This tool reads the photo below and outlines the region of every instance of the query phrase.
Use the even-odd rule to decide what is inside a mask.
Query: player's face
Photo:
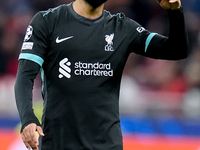
[[[98,7],[107,1],[108,0],[84,0],[92,6],[92,7],[97,8]]]

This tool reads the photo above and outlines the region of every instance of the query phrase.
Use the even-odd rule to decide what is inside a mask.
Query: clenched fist
[[[157,1],[162,8],[164,9],[168,9],[175,10],[180,8],[181,6],[181,1],[179,0],[157,0]]]

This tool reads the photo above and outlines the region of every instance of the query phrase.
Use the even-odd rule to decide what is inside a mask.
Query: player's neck
[[[73,4],[73,8],[76,13],[86,18],[93,19],[99,18],[102,14],[103,12],[104,4],[103,4],[100,6],[96,8],[94,8],[91,6],[86,2],[82,0],[76,0]]]

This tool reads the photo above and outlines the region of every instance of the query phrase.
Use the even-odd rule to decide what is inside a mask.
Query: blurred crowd
[[[191,53],[187,59],[178,61],[174,61],[156,60],[133,54],[128,59],[126,67],[124,71],[120,101],[120,110],[122,114],[128,114],[132,113],[154,115],[169,113],[182,116],[196,117],[200,115],[200,26],[200,0],[182,0],[182,4],[184,9],[188,31],[190,46],[189,46]],[[0,76],[0,109],[3,109],[2,103],[8,101],[9,93],[5,94],[5,87],[1,87],[4,83],[6,85],[11,80],[6,78],[7,76],[12,77],[12,84],[14,83],[18,64],[18,58],[26,29],[30,21],[36,12],[57,6],[61,4],[73,2],[71,0],[0,0]],[[159,33],[167,36],[169,27],[168,22],[168,18],[166,12],[157,4],[156,0],[107,0],[105,8],[112,13],[122,12],[127,16],[133,19],[150,31]]]

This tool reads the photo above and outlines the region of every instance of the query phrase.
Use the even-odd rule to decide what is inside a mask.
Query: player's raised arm
[[[181,1],[179,0],[158,0],[159,5],[166,10],[168,14],[170,27],[169,30],[168,36],[164,36],[159,34],[160,33],[151,33],[150,31],[142,29],[137,37],[136,42],[134,41],[132,42],[130,47],[132,48],[135,53],[148,57],[156,59],[174,60],[178,60],[183,59],[187,57],[189,53],[189,45],[187,32],[184,15],[183,9],[181,5]],[[137,27],[140,28],[142,27]]]

